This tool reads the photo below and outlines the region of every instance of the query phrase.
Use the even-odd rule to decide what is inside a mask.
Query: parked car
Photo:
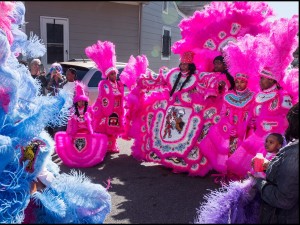
[[[103,79],[102,77],[102,73],[97,69],[95,64],[93,60],[87,59],[72,59],[72,60],[65,62],[60,62],[61,65],[63,69],[63,74],[66,74],[67,69],[71,67],[76,69],[77,71],[77,80],[78,80],[85,84],[87,88],[86,93],[89,97],[90,101],[89,100],[89,105],[92,105],[95,101],[98,95],[98,83]],[[127,64],[122,62],[118,62],[117,61],[116,66],[119,72],[117,75],[117,80],[120,80],[120,75],[126,65]],[[125,94],[129,93],[128,92],[128,89],[125,85],[124,90]]]

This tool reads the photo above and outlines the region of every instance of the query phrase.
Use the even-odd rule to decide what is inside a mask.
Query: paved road
[[[126,141],[119,139],[118,143],[120,147],[120,153],[114,154],[107,154],[103,162],[95,167],[79,169],[83,172],[95,183],[99,183],[106,187],[106,180],[111,178],[111,188],[108,190],[112,198],[112,208],[111,212],[107,217],[104,224],[147,224],[151,223],[174,224],[192,224],[196,215],[196,210],[199,206],[201,201],[203,201],[203,196],[209,192],[208,190],[216,189],[219,186],[213,183],[213,178],[209,176],[203,177],[191,177],[186,174],[175,174],[169,169],[157,164],[144,162],[139,162],[130,155],[130,147],[134,141]],[[72,169],[62,164],[62,162],[55,154],[53,158],[61,167],[61,171],[67,173]]]

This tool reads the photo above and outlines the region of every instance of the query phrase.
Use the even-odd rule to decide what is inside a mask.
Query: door
[[[40,19],[41,38],[46,47],[47,51],[45,55],[40,59],[45,66],[48,73],[50,67],[52,63],[56,62],[69,61],[69,22],[67,18],[47,17],[41,16]]]

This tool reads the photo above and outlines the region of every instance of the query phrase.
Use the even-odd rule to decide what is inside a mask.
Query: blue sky
[[[273,10],[278,18],[290,18],[294,15],[296,14],[299,15],[299,2],[297,1],[282,1],[278,2],[272,1],[266,1],[266,2]]]

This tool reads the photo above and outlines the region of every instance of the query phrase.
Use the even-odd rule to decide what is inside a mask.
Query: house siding
[[[179,29],[178,25],[182,19],[182,18],[178,13],[174,5],[173,1],[169,1],[168,14],[163,14],[162,9],[163,1],[152,1],[147,4],[143,5],[142,14],[141,37],[141,54],[145,54],[147,56],[149,63],[149,67],[158,73],[159,67],[166,66],[170,69],[178,66],[179,62],[179,56],[172,53],[169,60],[161,60],[162,42],[162,31],[163,27],[171,28],[171,46],[177,41],[181,39],[180,29]]]
[[[69,58],[80,58],[83,56],[86,58],[84,50],[86,47],[95,43],[99,40],[103,41],[107,40],[113,42],[116,46],[117,61],[127,62],[129,57],[131,54],[136,55],[138,54],[138,31],[139,5],[129,5],[110,2],[84,1],[71,2],[65,1],[57,1],[53,2],[49,1],[26,1],[24,3],[26,8],[25,21],[29,23],[26,26],[26,33],[28,36],[31,31],[41,37],[40,28],[40,16],[59,17],[69,19]]]
[[[67,1],[25,1],[26,12],[25,16],[26,26],[26,34],[29,35],[31,31],[35,34],[41,37],[40,28],[40,16],[66,18],[69,20],[69,59],[76,58],[86,58],[84,49],[100,40],[103,41],[107,40],[113,42],[116,46],[117,61],[123,62],[127,62],[131,54],[135,56],[139,54],[143,54],[147,56],[150,68],[157,72],[161,66],[166,66],[170,68],[177,67],[179,62],[179,56],[172,53],[169,60],[161,60],[162,30],[164,26],[171,28],[171,43],[172,45],[177,41],[181,39],[180,31],[178,25],[182,18],[178,13],[173,1],[169,2],[168,14],[162,14],[162,1],[156,2],[147,2],[141,6],[141,38],[139,42],[139,10],[140,6],[137,4],[124,4],[112,2],[84,1],[69,2]]]

